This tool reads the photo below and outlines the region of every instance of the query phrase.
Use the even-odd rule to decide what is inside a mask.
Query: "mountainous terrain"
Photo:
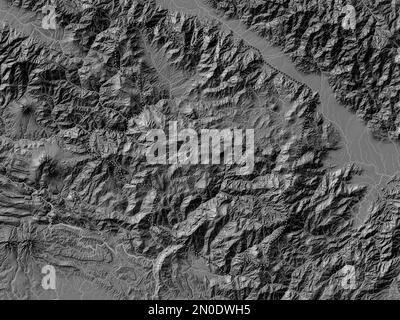
[[[218,24],[185,14],[166,10],[147,0],[96,1],[55,1],[58,29],[54,38],[43,39],[8,23],[0,25],[0,298],[5,299],[33,299],[51,297],[53,293],[43,292],[41,268],[45,265],[53,265],[58,273],[54,297],[128,299],[365,299],[398,298],[398,275],[400,271],[399,178],[395,176],[374,202],[362,226],[355,226],[354,217],[368,191],[368,186],[353,182],[362,173],[354,163],[341,168],[330,168],[325,162],[327,155],[341,147],[341,134],[318,112],[319,94],[266,63],[258,51],[223,31]],[[317,1],[275,1],[223,0],[209,4],[229,16],[236,17],[283,49],[302,71],[327,73],[338,99],[367,122],[376,137],[399,139],[399,65],[394,62],[396,53],[396,18],[388,1],[374,2],[369,10],[356,3],[357,23],[355,30],[345,30],[339,21],[345,14],[335,12],[333,0],[323,6]],[[147,135],[152,128],[168,132],[170,121],[177,121],[179,129],[252,128],[255,133],[255,167],[251,174],[239,175],[234,165],[151,165],[146,161]],[[46,1],[16,0],[8,4],[23,12],[40,13]],[[379,32],[386,35],[387,43],[376,43]],[[354,273],[348,282],[349,270]]]

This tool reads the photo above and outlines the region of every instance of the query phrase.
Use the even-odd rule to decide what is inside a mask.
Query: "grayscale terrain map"
[[[133,299],[298,300],[321,299],[400,299],[400,0],[0,0],[0,299]],[[201,160],[205,149],[220,158],[221,162],[197,163],[180,162],[181,156],[194,157],[193,138],[176,140],[176,163],[173,152],[173,125],[180,132],[199,132],[209,129],[217,139],[198,154]],[[241,174],[239,162],[226,161],[230,150],[214,144],[223,130],[246,132],[244,139],[231,138],[232,146],[254,157],[252,170]],[[155,144],[168,146],[153,153],[160,159],[167,151],[166,162],[152,163],[148,157]],[[149,141],[150,134],[166,132],[166,142],[159,138]],[[254,133],[254,149],[249,149],[250,133]],[[196,138],[196,147],[205,141]]]

